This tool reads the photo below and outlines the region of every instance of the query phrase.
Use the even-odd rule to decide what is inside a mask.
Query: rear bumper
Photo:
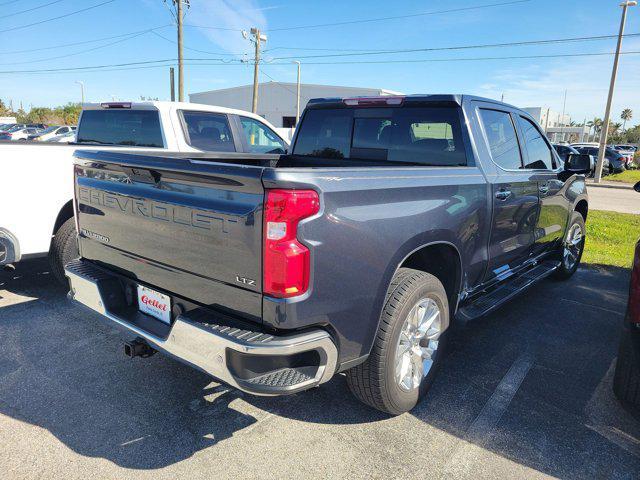
[[[216,320],[209,311],[196,310],[178,315],[171,326],[140,313],[135,305],[128,305],[123,285],[119,277],[86,261],[77,260],[64,267],[70,282],[70,298],[101,314],[105,319],[146,340],[151,346],[211,375],[228,384],[249,393],[261,395],[276,395],[293,393],[316,386],[329,380],[336,371],[337,350],[330,336],[326,331],[318,329],[292,335],[276,336],[261,332],[237,328]]]

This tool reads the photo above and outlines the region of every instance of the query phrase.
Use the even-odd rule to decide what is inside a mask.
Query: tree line
[[[21,108],[14,110],[10,108],[0,99],[0,117],[4,116],[15,117],[17,123],[41,123],[49,125],[77,125],[79,116],[83,106],[79,103],[69,103],[63,106],[53,107],[32,107],[28,113]]]

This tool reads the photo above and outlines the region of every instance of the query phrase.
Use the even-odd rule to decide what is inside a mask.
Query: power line
[[[600,36],[572,37],[555,39],[524,41],[487,44],[482,44],[442,47],[406,49],[384,50],[373,50],[365,52],[359,52],[332,54],[293,56],[274,57],[272,60],[283,60],[298,59],[319,58],[342,57],[370,55],[377,55],[407,53],[460,50],[484,48],[493,48],[512,47],[534,45],[546,45],[564,43],[574,43],[578,42],[603,40],[617,38],[617,35],[602,35]],[[640,32],[624,35],[630,37],[640,36]]]
[[[515,56],[481,57],[435,59],[391,60],[328,62],[309,62],[304,65],[339,65],[372,64],[417,63],[442,62],[477,61],[554,58],[589,57],[614,55],[613,51],[602,53],[584,53],[562,54]],[[144,65],[151,65],[147,68],[171,66],[175,64],[177,60],[173,58],[136,62],[91,66],[50,69],[0,71],[0,74],[60,73],[91,70],[98,71],[107,71],[100,69],[119,67],[135,67],[130,70],[145,68]],[[247,62],[235,61],[230,61],[226,59],[196,58],[186,58],[184,62],[197,62],[199,63],[187,63],[192,66],[243,66]],[[620,52],[621,55],[633,55],[640,54],[640,50],[634,51]],[[291,65],[287,62],[272,63],[272,65]],[[201,63],[216,61],[219,63]],[[125,71],[130,68],[120,68]]]
[[[297,92],[290,89],[274,78],[264,71],[264,67],[261,71],[261,73],[274,82],[276,82],[277,85],[291,93],[297,96]]]
[[[152,30],[146,30],[130,36],[112,42],[76,52],[40,59],[35,60],[25,61],[6,63],[0,63],[0,66],[9,65],[17,65],[30,64],[44,62],[78,55],[94,51],[111,46],[136,38],[150,32]]]
[[[56,4],[61,2],[65,0],[54,0],[54,1],[34,7],[20,11],[16,12],[6,15],[0,16],[0,19],[4,19],[7,18],[24,13],[30,12],[36,10],[55,4]],[[13,2],[8,2],[11,3]]]
[[[190,27],[197,28],[213,30],[232,31],[238,32],[242,30],[238,28],[219,27],[211,26],[198,25],[194,24],[184,23],[183,25],[186,27]]]
[[[398,50],[364,49],[349,48],[345,49],[335,48],[301,47],[277,46],[265,50],[265,53],[277,50],[319,51],[344,52],[387,53],[394,53]],[[532,44],[537,44],[537,42],[553,43],[588,41],[604,40],[617,38],[617,35],[600,35],[602,36],[576,37],[552,40],[532,41]],[[491,44],[475,46],[451,47],[441,47],[442,50],[452,49],[475,48],[501,46],[518,46],[528,44],[525,42],[518,42],[509,44]],[[630,36],[639,36],[639,33],[625,35],[625,37]],[[439,48],[434,48],[430,51],[439,50]],[[299,56],[289,58],[303,58]],[[424,49],[418,49],[421,51]]]
[[[394,16],[363,19],[329,23],[310,25],[304,25],[271,29],[268,30],[269,32],[295,30],[300,29],[317,28],[333,26],[338,26],[392,20],[401,19],[425,16],[474,10],[525,3],[529,2],[531,0],[515,0],[505,2],[450,9]]]
[[[216,55],[229,56],[240,56],[245,54],[243,53],[237,53],[219,52],[215,52],[197,49],[184,45],[184,48],[187,50],[193,51],[201,53]],[[177,44],[177,42],[158,33],[154,31],[152,33],[158,37],[170,43]]]
[[[565,54],[532,55],[522,56],[477,57],[473,58],[455,58],[433,59],[394,60],[366,61],[325,62],[305,62],[305,65],[345,65],[368,64],[385,64],[408,63],[448,62],[467,61],[480,61],[501,60],[524,59],[557,58],[583,57],[602,56],[610,56],[616,54],[613,52],[606,52],[604,53],[587,53]],[[621,52],[622,55],[640,54],[640,50],[636,51]],[[288,63],[273,63],[270,65],[288,65]]]
[[[0,33],[4,33],[22,29],[38,25],[52,21],[64,18],[84,12],[93,9],[97,8],[101,6],[115,2],[117,0],[108,0],[101,3],[75,11],[55,17],[50,18],[29,24],[8,28],[9,29],[0,30]]]
[[[67,47],[99,42],[112,39],[125,37],[139,33],[153,31],[169,27],[169,24],[149,29],[135,31],[113,36],[103,37],[96,39],[57,45],[30,49],[10,51],[0,51],[0,55],[11,54],[18,54],[34,52],[38,51],[51,50]]]

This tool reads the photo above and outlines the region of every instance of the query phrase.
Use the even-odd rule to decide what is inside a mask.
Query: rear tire
[[[566,280],[572,276],[579,266],[584,249],[586,234],[586,229],[585,222],[582,216],[579,212],[574,211],[571,216],[571,220],[564,238],[560,252],[560,259],[561,263],[559,268],[554,273],[555,278],[562,280]],[[576,245],[577,235],[579,235],[579,241]]]
[[[74,219],[73,217],[64,222],[56,232],[51,244],[49,255],[49,261],[52,273],[58,282],[66,286],[67,282],[64,270],[64,266],[71,261],[79,257],[79,253],[77,241],[77,234]]]
[[[633,333],[625,328],[620,344],[614,376],[613,389],[616,396],[624,406],[637,416],[640,415],[640,353],[638,350],[638,346],[634,344]]]
[[[346,372],[348,386],[354,395],[365,404],[392,415],[398,415],[412,409],[427,392],[440,365],[446,341],[446,329],[449,324],[449,308],[447,294],[441,282],[432,274],[402,267],[394,276],[387,293],[372,351],[366,361]]]

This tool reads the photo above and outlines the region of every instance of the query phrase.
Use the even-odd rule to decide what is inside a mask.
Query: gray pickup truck
[[[514,107],[497,101],[464,95],[419,95],[315,100],[307,105],[288,155],[161,153],[155,156],[116,152],[77,151],[75,155],[75,215],[79,237],[80,258],[66,265],[71,297],[129,331],[136,338],[124,345],[129,356],[147,356],[160,350],[246,392],[263,395],[288,394],[315,387],[344,371],[351,391],[366,404],[394,415],[410,410],[427,391],[442,360],[449,328],[455,318],[462,322],[485,315],[549,274],[564,280],[576,271],[584,248],[588,202],[584,177],[590,167],[589,155],[572,155],[562,162],[532,117]]]

